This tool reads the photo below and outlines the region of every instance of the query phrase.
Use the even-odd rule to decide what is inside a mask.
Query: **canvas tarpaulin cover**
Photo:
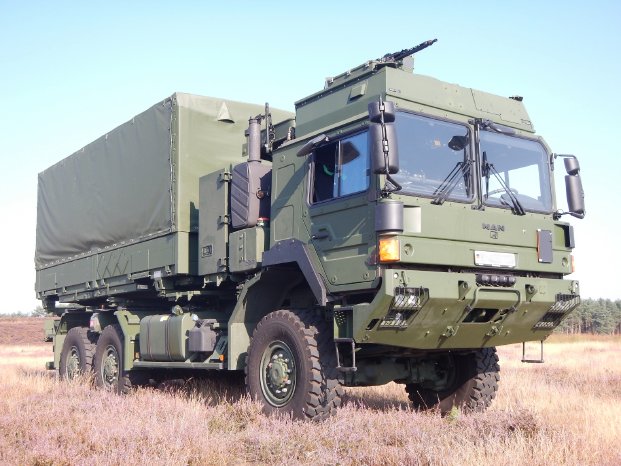
[[[197,230],[198,179],[207,173],[241,161],[241,147],[245,139],[244,133],[249,117],[262,113],[262,106],[180,93],[176,93],[39,174],[35,264],[39,269],[111,248],[130,244],[177,231],[193,231]],[[292,117],[288,113],[273,109],[274,122]]]

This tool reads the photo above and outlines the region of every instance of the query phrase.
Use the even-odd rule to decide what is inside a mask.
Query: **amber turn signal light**
[[[399,242],[398,238],[394,237],[384,237],[379,239],[379,258],[380,262],[395,262],[400,260],[400,253]]]

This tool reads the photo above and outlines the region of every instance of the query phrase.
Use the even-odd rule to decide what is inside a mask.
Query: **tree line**
[[[621,334],[621,300],[601,299],[584,299],[581,303],[561,324],[556,330],[557,333],[572,334],[578,334],[582,333],[593,334],[612,334],[617,335]]]

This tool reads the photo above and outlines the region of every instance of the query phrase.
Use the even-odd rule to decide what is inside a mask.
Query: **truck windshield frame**
[[[553,212],[552,187],[550,175],[550,157],[545,148],[540,141],[515,135],[508,135],[482,130],[479,134],[479,151],[481,163],[481,194],[483,205],[508,209],[514,208],[514,203],[510,197],[515,197],[524,211],[542,213],[549,213]]]
[[[404,194],[432,198],[441,203],[445,200],[468,203],[473,202],[475,197],[473,177],[473,152],[471,146],[471,130],[468,125],[455,121],[431,117],[401,110],[397,112],[395,124],[400,157],[400,168],[398,173],[392,176],[402,187],[398,194]]]

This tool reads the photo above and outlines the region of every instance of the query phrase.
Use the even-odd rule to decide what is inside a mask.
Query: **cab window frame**
[[[358,128],[341,135],[318,147],[314,150],[309,158],[308,180],[307,187],[307,202],[309,206],[318,206],[361,195],[369,192],[372,184],[368,135],[368,128]],[[365,135],[365,144],[366,144],[364,156],[366,161],[366,172],[365,176],[366,182],[364,188],[353,192],[349,192],[345,194],[340,194],[342,184],[343,166],[342,162],[343,158],[342,145],[343,142],[361,135]],[[331,197],[318,200],[315,200],[316,184],[316,176],[319,171],[318,157],[322,150],[325,150],[331,146],[339,149],[335,156],[335,160],[333,176],[337,177],[338,185],[338,190],[336,194],[332,193]],[[321,168],[325,170],[326,166]],[[329,174],[329,167],[327,169]]]
[[[452,192],[445,201],[450,202],[464,204],[474,204],[477,200],[479,192],[478,177],[478,167],[476,151],[476,146],[474,140],[474,131],[472,126],[464,121],[419,112],[407,109],[400,108],[397,112],[396,129],[398,140],[400,135],[398,120],[400,114],[408,115],[428,120],[451,124],[462,127],[466,130],[466,134],[468,138],[467,150],[468,160],[470,164],[469,183],[469,187],[470,191],[468,196],[460,197],[454,196]],[[405,186],[399,192],[399,194],[417,198],[432,199],[436,197],[435,195],[412,189]],[[400,150],[399,155],[399,162],[402,169],[405,152]],[[393,176],[398,181],[398,174]]]
[[[550,153],[545,145],[539,137],[530,137],[520,134],[514,134],[512,135],[500,135],[507,138],[521,140],[536,144],[540,147],[542,155],[545,155],[545,160],[542,160],[543,164],[534,164],[515,169],[517,170],[529,167],[538,167],[539,183],[540,193],[542,200],[534,198],[537,202],[542,204],[543,209],[536,208],[528,204],[522,206],[526,212],[540,214],[551,214],[554,210],[555,197],[554,199],[553,171],[551,168]],[[478,177],[478,183],[480,187],[480,196],[482,205],[488,208],[494,208],[507,210],[511,210],[511,206],[503,204],[494,200],[491,201],[485,197],[486,190],[484,186],[484,179],[481,172]],[[498,133],[480,131],[477,151],[478,155],[481,160],[478,164],[482,169],[482,160],[483,154],[481,136],[482,133],[490,134],[493,138]],[[549,191],[543,192],[543,188],[546,184]],[[505,172],[500,172],[501,176]],[[512,187],[510,183],[508,187]],[[530,193],[525,195],[529,196]]]

